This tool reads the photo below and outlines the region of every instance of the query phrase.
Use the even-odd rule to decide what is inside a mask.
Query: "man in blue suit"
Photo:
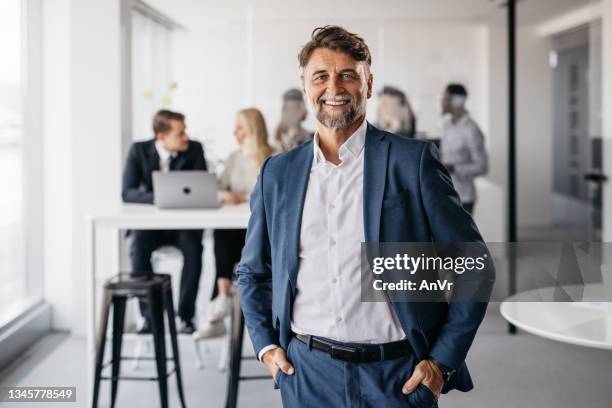
[[[469,390],[474,386],[464,361],[487,307],[487,302],[361,302],[360,242],[473,242],[485,245],[471,217],[462,207],[459,198],[433,144],[424,141],[410,140],[377,129],[365,121],[366,102],[372,93],[371,55],[363,39],[338,26],[327,26],[313,30],[311,39],[300,52],[302,91],[316,113],[317,131],[313,140],[265,162],[251,198],[251,216],[237,280],[245,321],[258,357],[266,365],[280,391],[285,407],[435,407],[440,394],[451,389]]]

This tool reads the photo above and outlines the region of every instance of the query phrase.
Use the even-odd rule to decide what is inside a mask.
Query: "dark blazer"
[[[299,267],[299,236],[303,206],[313,155],[313,143],[308,142],[290,151],[270,158],[264,163],[250,201],[252,211],[241,261],[237,271],[237,283],[245,319],[256,353],[267,345],[277,344],[286,349],[292,335],[290,325]],[[475,242],[484,244],[478,230],[469,213],[464,210],[447,171],[438,158],[437,148],[430,142],[403,138],[368,125],[364,155],[364,228],[366,242]],[[466,391],[474,387],[464,361],[487,307],[486,302],[420,303],[394,302],[393,305],[405,334],[419,361],[430,356],[449,368],[458,369],[457,373],[445,387],[444,392],[454,388]],[[494,277],[490,275],[490,281],[484,284],[492,286]]]
[[[122,190],[122,198],[124,202],[137,203],[153,204],[154,200],[152,176],[153,171],[159,170],[159,165],[160,159],[155,146],[155,139],[147,141],[134,143],[129,152],[123,175]],[[184,152],[179,152],[175,160],[174,170],[207,170],[207,167],[201,143],[190,140],[188,149]]]

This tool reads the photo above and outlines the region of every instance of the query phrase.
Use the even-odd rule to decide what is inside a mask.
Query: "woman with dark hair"
[[[407,98],[404,92],[397,88],[390,86],[384,86],[382,90],[378,93],[379,98],[379,102],[377,124],[378,127],[395,134],[410,138],[414,138],[416,134],[416,119],[410,103]]]
[[[307,141],[311,138],[311,134],[302,127],[302,122],[306,119],[307,111],[301,91],[294,88],[286,91],[283,95],[283,102],[280,122],[275,133],[275,142],[279,147],[282,152],[287,151]]]

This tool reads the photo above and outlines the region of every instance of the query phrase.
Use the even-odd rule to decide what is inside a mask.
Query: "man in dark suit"
[[[494,275],[478,283],[485,295],[475,301],[403,302],[398,301],[366,302],[361,300],[361,242],[411,242],[470,243],[486,250],[480,234],[469,213],[465,211],[434,145],[428,142],[404,138],[378,129],[366,122],[366,101],[372,93],[371,55],[363,39],[336,25],[316,29],[299,55],[303,93],[316,115],[317,132],[312,140],[288,152],[270,158],[263,165],[250,202],[252,211],[241,261],[237,271],[237,283],[246,324],[256,352],[280,389],[284,407],[344,407],[367,406],[394,407],[435,407],[441,393],[454,389],[468,392],[473,386],[465,359],[486,310]]]
[[[153,121],[154,139],[149,141],[134,143],[129,152],[123,178],[122,198],[124,202],[135,203],[153,204],[154,198],[152,175],[153,171],[207,170],[202,144],[198,142],[190,140],[186,132],[185,119],[183,114],[166,110],[162,110],[156,113]],[[195,329],[193,322],[195,306],[202,266],[202,230],[132,230],[131,252],[132,273],[136,276],[152,274],[151,255],[154,250],[163,246],[175,246],[181,250],[184,260],[180,284],[178,314],[181,320],[180,331],[186,333],[192,333]],[[141,304],[141,309],[145,322],[140,331],[144,333],[151,331],[146,305]]]

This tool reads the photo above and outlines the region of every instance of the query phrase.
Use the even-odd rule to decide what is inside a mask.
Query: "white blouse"
[[[225,191],[229,191],[242,194],[249,195],[255,186],[260,169],[260,165],[256,162],[254,158],[239,149],[231,153],[226,161],[224,169],[219,179],[219,189]]]

